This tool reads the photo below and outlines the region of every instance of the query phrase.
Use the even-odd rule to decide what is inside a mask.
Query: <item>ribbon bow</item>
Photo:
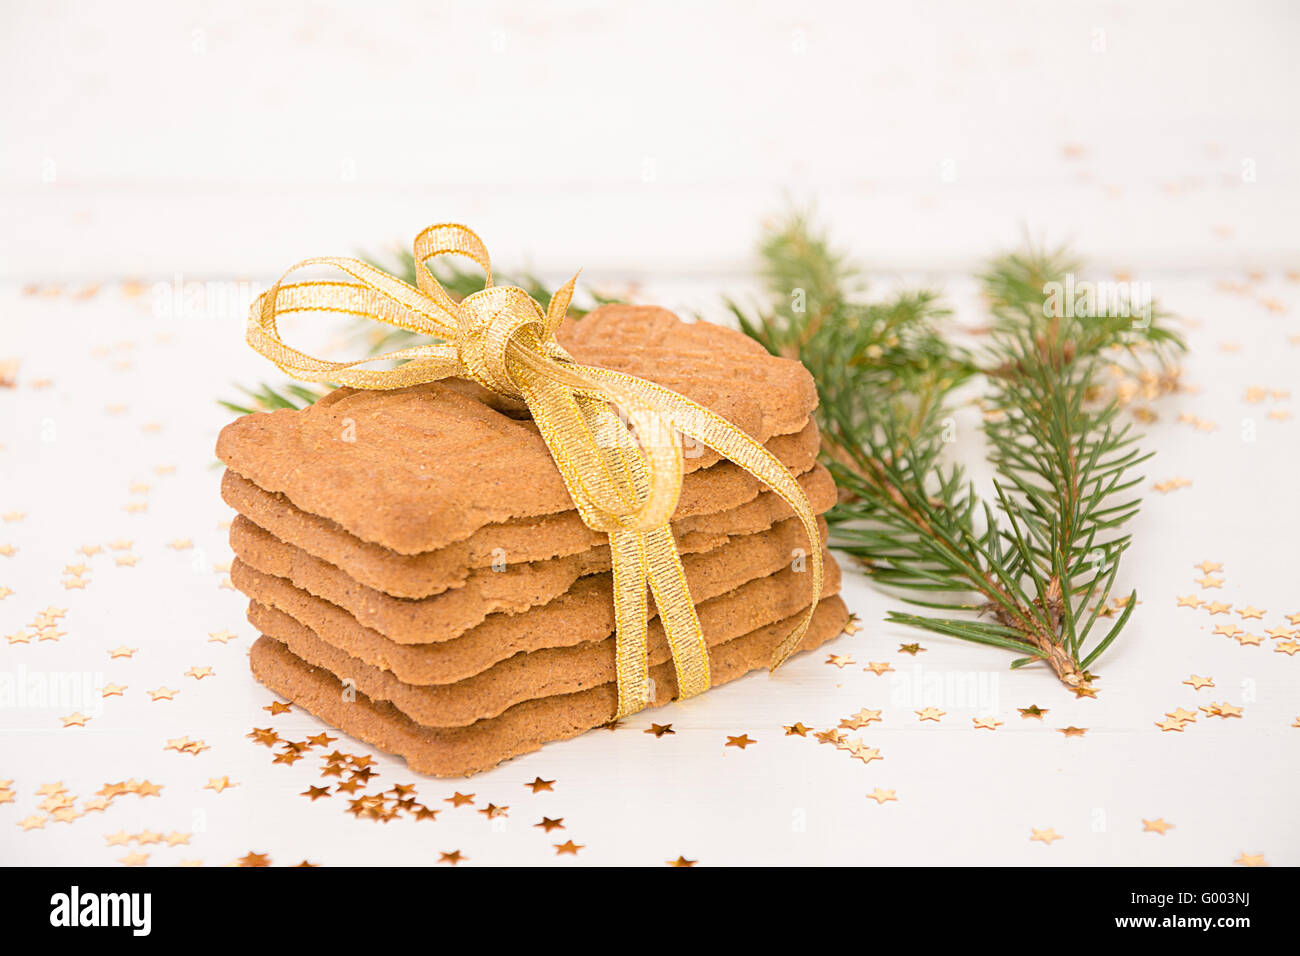
[[[796,648],[809,623],[822,586],[821,550],[815,517],[805,494],[789,472],[765,447],[716,414],[671,390],[624,373],[577,364],[554,338],[576,288],[577,273],[554,294],[545,310],[521,288],[493,285],[488,251],[481,239],[464,225],[442,224],[427,227],[413,241],[418,289],[355,258],[321,257],[302,260],[251,305],[247,343],[293,378],[365,389],[391,389],[464,376],[501,395],[525,401],[585,525],[609,535],[615,609],[618,718],[635,712],[650,704],[646,585],[652,593],[671,649],[681,698],[697,695],[710,687],[708,652],[669,524],[677,503],[683,472],[680,434],[690,435],[759,478],[795,510],[811,542],[813,600],[797,627],[776,648],[770,666],[777,667]],[[309,356],[282,343],[276,326],[277,316],[311,310],[361,316],[431,337],[437,341],[350,362],[331,362]],[[448,295],[425,266],[439,255],[466,256],[486,272],[486,287],[458,302]],[[333,265],[356,281],[284,281],[293,270],[312,265]],[[403,363],[387,370],[359,367],[383,360]]]

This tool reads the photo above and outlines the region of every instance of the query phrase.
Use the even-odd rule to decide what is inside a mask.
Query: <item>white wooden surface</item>
[[[1299,129],[1294,119],[1300,8],[1286,2],[1242,3],[739,3],[339,3],[173,2],[102,4],[17,0],[0,8],[0,272],[18,278],[270,274],[309,252],[342,254],[408,236],[428,222],[457,218],[478,227],[502,261],[530,261],[545,270],[683,275],[744,270],[759,220],[785,202],[812,203],[865,261],[886,269],[962,268],[1022,234],[1070,239],[1102,266],[1179,268],[1290,265],[1297,257]]]

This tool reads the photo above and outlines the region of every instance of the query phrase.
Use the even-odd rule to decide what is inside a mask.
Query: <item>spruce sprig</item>
[[[1140,317],[1087,317],[1082,309],[1046,309],[1045,285],[1079,269],[1063,251],[1032,250],[995,259],[981,278],[994,322],[986,343],[973,349],[958,345],[944,324],[947,312],[936,293],[910,290],[879,301],[865,300],[852,269],[798,216],[767,238],[760,250],[774,304],[754,316],[732,305],[743,330],[777,354],[801,358],[818,382],[825,453],[843,496],[831,515],[832,545],[858,558],[873,578],[906,602],[940,614],[890,612],[889,621],[1017,652],[1012,667],[1043,660],[1077,692],[1092,694],[1090,666],[1126,626],[1136,602],[1136,591],[1116,605],[1109,599],[1129,537],[1122,529],[1138,510],[1136,467],[1146,460],[1129,425],[1120,425],[1116,401],[1099,401],[1098,373],[1117,352],[1139,369],[1152,357],[1163,368],[1184,345],[1154,308]],[[977,382],[987,390],[986,435],[995,476],[991,498],[981,496],[949,451],[957,388]],[[1099,619],[1119,615],[1099,640],[1092,635]]]

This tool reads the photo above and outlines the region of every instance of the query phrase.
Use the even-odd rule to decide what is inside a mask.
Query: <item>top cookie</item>
[[[331,519],[356,536],[404,554],[431,551],[463,539],[487,524],[566,511],[574,506],[533,422],[508,415],[471,396],[472,392],[454,383],[436,383],[389,391],[338,389],[302,411],[283,410],[240,417],[222,430],[217,443],[218,458],[266,491],[285,495],[299,509]],[[802,429],[817,403],[811,375],[795,361],[774,357],[740,333],[707,323],[685,324],[664,309],[608,305],[562,327],[557,337],[578,362],[614,369],[660,383],[708,407],[761,442]],[[708,451],[685,460],[688,472],[718,460]]]

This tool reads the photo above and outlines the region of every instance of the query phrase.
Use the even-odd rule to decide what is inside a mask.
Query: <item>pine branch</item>
[[[1117,354],[1141,370],[1151,358],[1164,375],[1182,343],[1153,306],[1141,316],[1083,317],[1083,309],[1046,309],[1045,285],[1079,269],[1064,252],[1029,251],[996,259],[982,279],[995,323],[988,344],[974,353],[956,345],[941,324],[947,311],[934,293],[906,292],[884,301],[863,301],[854,271],[799,217],[793,217],[760,247],[773,305],[755,317],[731,306],[745,331],[775,353],[800,357],[818,380],[825,457],[841,488],[842,500],[830,516],[833,546],[858,558],[876,581],[909,603],[944,616],[892,612],[893,622],[1018,652],[1012,667],[1045,660],[1064,683],[1090,693],[1088,668],[1122,631],[1137,600],[1130,594],[1118,619],[1100,640],[1091,639],[1098,618],[1117,613],[1109,597],[1129,538],[1121,529],[1138,510],[1133,469],[1146,460],[1128,426],[1118,425],[1116,400],[1098,402],[1098,371]],[[995,471],[994,500],[983,500],[948,455],[955,389],[979,377],[988,391],[989,415],[985,428]],[[798,289],[812,290],[800,312]]]

